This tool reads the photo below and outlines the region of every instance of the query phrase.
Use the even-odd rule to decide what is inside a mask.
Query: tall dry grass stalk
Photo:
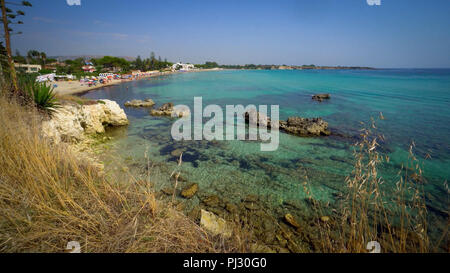
[[[78,241],[81,245],[81,252],[213,252],[239,249],[238,247],[218,248],[213,240],[200,227],[174,208],[165,206],[156,200],[149,184],[151,179],[138,181],[132,177],[125,181],[109,181],[88,161],[76,154],[66,145],[52,145],[39,136],[40,115],[32,108],[20,106],[14,101],[0,95],[0,252],[63,252],[69,241]]]
[[[378,170],[381,163],[389,163],[389,158],[379,153],[378,148],[384,139],[383,135],[376,135],[376,127],[374,119],[367,128],[361,130],[361,140],[354,145],[354,155],[355,161],[352,173],[345,179],[345,192],[344,197],[337,209],[334,209],[334,215],[331,223],[321,224],[318,230],[321,241],[321,252],[346,252],[355,253],[368,252],[367,244],[372,241],[379,242],[382,252],[393,252],[397,253],[414,252],[428,252],[430,243],[427,234],[427,211],[424,196],[424,181],[421,168],[418,160],[413,153],[414,144],[411,145],[409,152],[409,162],[398,171],[399,179],[395,186],[394,192],[386,193],[386,186],[392,189],[393,185],[386,185]],[[317,202],[313,202],[317,215],[324,215],[325,208]],[[307,195],[313,198],[306,179],[304,186]]]

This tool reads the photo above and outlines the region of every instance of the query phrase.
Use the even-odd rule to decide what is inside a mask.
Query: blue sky
[[[186,0],[182,1],[168,0],[161,1],[143,0],[81,0],[81,6],[69,6],[65,0],[30,0],[34,6],[24,9],[26,16],[22,18],[25,24],[15,28],[24,34],[13,37],[12,46],[23,54],[30,49],[45,51],[49,55],[103,55],[148,57],[151,51],[171,61],[180,61],[198,63],[213,61],[223,64],[281,64],[352,65],[382,67],[450,67],[450,0],[381,0],[381,6],[369,6],[365,0],[295,0],[291,1],[239,0]]]

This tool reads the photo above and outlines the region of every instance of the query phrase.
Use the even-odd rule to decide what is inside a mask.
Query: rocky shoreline
[[[40,134],[52,144],[63,144],[80,158],[95,167],[99,175],[103,175],[105,168],[104,163],[98,158],[96,145],[108,142],[111,138],[104,135],[107,127],[120,127],[129,125],[129,121],[124,111],[115,101],[107,100],[90,101],[89,103],[81,105],[75,102],[62,100],[61,104],[51,116],[42,120],[40,128]],[[99,146],[100,151],[106,148],[102,146]]]
[[[176,177],[180,183],[177,189],[168,187],[161,189],[158,197],[169,202],[176,195],[176,201],[181,207],[190,208],[184,211],[190,218],[210,233],[217,236],[230,237],[235,226],[252,227],[251,252],[280,253],[307,251],[313,250],[319,242],[313,238],[305,240],[311,227],[330,220],[329,216],[324,215],[316,219],[308,219],[298,214],[303,208],[304,204],[296,204],[291,208],[287,204],[276,208],[267,206],[268,202],[261,200],[259,196],[249,195],[242,198],[240,202],[231,201],[213,194],[203,192],[197,183],[191,182],[182,177]],[[81,105],[71,102],[63,104],[50,119],[43,122],[42,127],[43,135],[55,142],[65,142],[78,145],[82,144],[89,140],[91,136],[96,136],[105,133],[105,128],[111,126],[125,126],[130,123],[124,111],[116,102],[108,100],[99,100],[86,105]],[[328,135],[327,123],[321,119],[308,119],[297,117],[292,117],[285,121],[280,121],[280,129],[287,133],[302,136],[313,136]],[[184,116],[176,111],[172,103],[167,103],[156,109],[152,109],[150,113],[157,116],[179,117]],[[136,100],[128,102],[126,107],[153,107],[155,104],[151,99],[140,101]],[[272,126],[270,118],[262,118],[256,125]],[[183,150],[170,152],[174,157],[179,158]],[[246,121],[251,122],[250,114],[246,114]],[[257,117],[261,117],[258,112]],[[103,170],[100,165],[99,169]]]

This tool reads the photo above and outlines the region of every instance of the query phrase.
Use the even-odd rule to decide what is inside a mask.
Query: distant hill
[[[74,60],[78,58],[82,58],[86,60],[93,59],[97,59],[103,57],[107,55],[76,55],[72,56],[51,56],[47,58],[56,59],[59,61],[72,60]],[[116,57],[123,58],[127,60],[128,61],[133,61],[137,58],[136,57],[124,56],[114,56]]]

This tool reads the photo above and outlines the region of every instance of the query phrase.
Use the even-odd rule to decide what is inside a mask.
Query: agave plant
[[[54,112],[59,106],[59,104],[56,98],[56,94],[53,89],[53,87],[44,83],[39,83],[32,80],[26,80],[23,84],[23,88],[30,97],[31,97],[38,108],[47,112],[50,114]]]

